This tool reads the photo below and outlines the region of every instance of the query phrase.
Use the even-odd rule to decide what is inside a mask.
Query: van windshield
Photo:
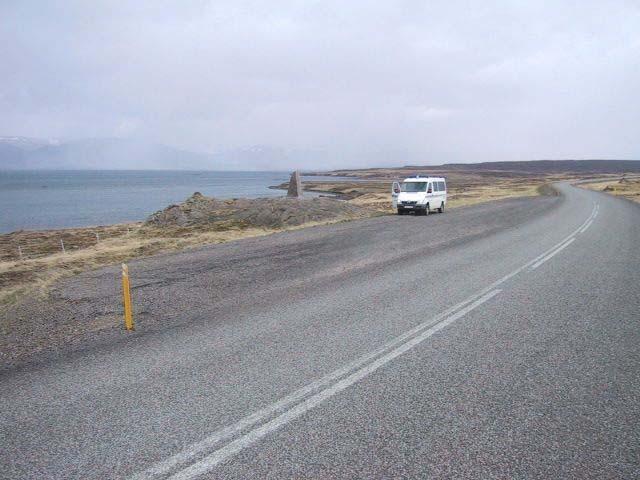
[[[401,185],[401,191],[404,192],[426,192],[427,182],[403,182]]]

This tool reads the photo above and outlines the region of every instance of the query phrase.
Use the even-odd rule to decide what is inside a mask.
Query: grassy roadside
[[[98,228],[54,230],[38,233],[38,238],[43,241],[36,254],[30,253],[29,248],[24,248],[25,256],[21,261],[15,253],[11,259],[0,261],[0,305],[13,304],[25,296],[46,296],[51,286],[59,279],[89,270],[156,254],[182,250],[204,245],[222,243],[240,239],[262,236],[283,231],[289,231],[314,226],[331,224],[351,220],[347,218],[336,218],[331,220],[319,222],[308,222],[302,225],[282,228],[256,228],[237,225],[213,225],[207,230],[192,228],[150,228],[137,224],[128,224],[129,232],[106,238],[92,245],[66,248],[66,252],[62,253],[59,244],[59,238],[66,238],[65,244],[78,245],[70,240],[87,236]],[[51,246],[48,253],[43,245]],[[35,232],[24,232],[23,237]],[[17,247],[12,246],[12,251],[17,252]]]
[[[604,181],[591,182],[578,184],[579,187],[597,191],[601,191],[611,195],[623,197],[636,202],[640,203],[640,177],[636,176],[623,176]]]

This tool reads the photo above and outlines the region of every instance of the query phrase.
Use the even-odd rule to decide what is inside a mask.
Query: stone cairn
[[[291,175],[287,195],[287,197],[296,198],[302,198],[303,194],[303,188],[299,172],[295,170]]]

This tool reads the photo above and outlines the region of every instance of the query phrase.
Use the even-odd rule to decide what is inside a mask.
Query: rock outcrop
[[[300,225],[310,222],[319,222],[340,219],[350,219],[370,216],[370,212],[365,208],[332,198],[288,198],[283,197],[269,198],[223,200],[205,196],[197,192],[180,205],[172,205],[151,215],[146,222],[146,226],[165,227],[185,227],[223,224],[247,227],[277,228]]]

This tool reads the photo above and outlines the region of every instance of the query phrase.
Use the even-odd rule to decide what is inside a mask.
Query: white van
[[[416,176],[404,179],[403,183],[394,182],[392,188],[392,196],[393,208],[397,210],[398,214],[402,215],[408,212],[415,212],[416,216],[422,214],[427,215],[436,210],[441,213],[444,212],[447,200],[447,190],[445,177],[424,177]]]

